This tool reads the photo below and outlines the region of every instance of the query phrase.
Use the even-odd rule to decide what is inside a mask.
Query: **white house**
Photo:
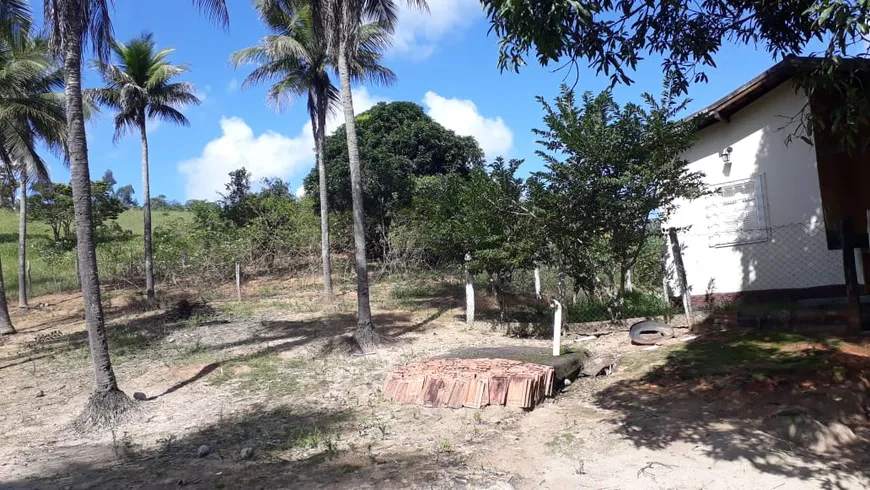
[[[807,105],[808,97],[797,90],[792,80],[796,72],[816,60],[805,58],[788,58],[700,112],[702,117],[694,147],[685,155],[694,171],[701,171],[713,193],[697,200],[681,202],[676,212],[670,216],[666,227],[677,227],[690,292],[696,307],[709,300],[787,301],[816,297],[844,296],[843,258],[838,237],[839,223],[848,191],[838,185],[850,178],[819,171],[821,166],[843,159],[831,157],[818,143],[811,145],[797,138],[787,144],[786,139],[794,130],[793,119]],[[867,247],[866,205],[852,213],[858,244]],[[863,283],[863,253],[856,251],[859,283]],[[672,291],[680,292],[676,280],[671,278]],[[820,175],[828,183],[820,187]],[[841,162],[836,173],[845,167]]]

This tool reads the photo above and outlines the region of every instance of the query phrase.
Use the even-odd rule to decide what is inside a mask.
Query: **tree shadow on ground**
[[[659,450],[678,442],[694,444],[710,458],[726,461],[745,460],[762,472],[815,481],[822,488],[842,488],[849,478],[870,478],[869,424],[866,400],[870,370],[870,349],[858,343],[844,343],[839,339],[782,333],[742,331],[707,335],[701,339],[672,348],[662,363],[640,378],[620,381],[597,393],[595,405],[621,414],[614,422],[614,429],[639,447]],[[836,439],[828,428],[844,424],[854,431],[855,439]],[[636,363],[657,362],[655,358],[627,361]]]
[[[230,352],[232,360],[253,356],[275,355],[340,335],[352,334],[357,322],[355,313],[325,313],[318,317],[298,321],[286,320],[262,320],[234,317],[232,312],[224,313],[205,303],[181,298],[169,309],[162,310],[146,309],[143,313],[141,304],[135,301],[118,309],[136,315],[134,318],[117,320],[106,325],[112,358],[123,358],[128,356],[155,355],[153,351],[163,349],[167,356],[184,355],[184,348],[201,356],[226,351]],[[3,365],[17,365],[31,357],[53,355],[85,348],[88,344],[87,331],[81,330],[72,333],[53,335],[33,346],[25,345],[15,354],[2,359]],[[432,322],[446,310],[442,309],[422,321],[415,321],[411,312],[395,312],[374,314],[374,321],[387,343],[404,342],[404,336],[434,327]],[[112,316],[120,315],[115,311]]]
[[[2,485],[3,489],[43,488],[168,488],[188,486],[195,488],[379,488],[383,487],[474,488],[510,480],[510,476],[485,470],[469,468],[458,454],[435,454],[431,451],[380,452],[369,444],[353,445],[346,441],[348,435],[359,431],[360,423],[351,412],[325,412],[319,407],[306,409],[287,405],[267,410],[256,406],[244,413],[222,418],[210,425],[177,439],[169,435],[144,449],[136,439],[116,441],[112,446],[86,450],[79,445],[72,447],[54,447],[55,464],[37,477]],[[208,456],[200,458],[196,455],[203,444],[212,450]],[[102,461],[96,459],[88,454],[102,454]],[[123,426],[115,432],[122,433]]]

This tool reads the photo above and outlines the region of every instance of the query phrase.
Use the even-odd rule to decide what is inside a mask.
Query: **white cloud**
[[[301,186],[297,188],[295,192],[295,196],[300,199],[304,197],[306,193],[305,192],[304,186]]]
[[[251,174],[254,182],[266,177],[276,177],[288,180],[302,176],[314,165],[313,140],[310,122],[306,122],[294,138],[270,131],[255,136],[253,129],[242,119],[237,117],[223,117],[220,122],[222,132],[221,136],[207,143],[200,156],[178,163],[178,170],[187,180],[185,188],[186,199],[216,199],[228,180],[228,173],[244,166]],[[369,94],[365,87],[353,90],[355,111],[358,114],[387,99]],[[327,120],[327,131],[334,131],[343,121],[343,115],[338,111]]]
[[[415,59],[423,59],[431,55],[437,48],[438,42],[444,37],[448,35],[456,36],[458,32],[470,26],[475,21],[483,17],[480,0],[438,0],[429,2],[429,13],[423,12],[410,8],[403,2],[400,8],[399,17],[393,43],[393,50],[397,53]]]
[[[227,83],[226,90],[227,93],[233,93],[239,90],[240,84],[238,80],[234,77]]]
[[[488,158],[506,155],[510,152],[513,142],[513,133],[501,117],[489,118],[482,116],[473,101],[451,98],[445,98],[429,90],[424,96],[423,103],[427,108],[427,114],[440,124],[462,136],[472,136],[476,139]]]
[[[182,162],[178,166],[180,172],[188,178],[185,189],[186,199],[216,199],[224,184],[228,179],[228,173],[244,166],[250,173],[254,182],[266,177],[282,177],[299,173],[309,166],[313,141],[310,135],[301,135],[295,139],[270,131],[256,136],[251,128],[242,118],[221,118],[222,137],[208,142],[199,157]]]

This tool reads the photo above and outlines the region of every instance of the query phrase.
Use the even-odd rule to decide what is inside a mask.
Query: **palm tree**
[[[273,81],[268,93],[268,100],[279,111],[295,99],[307,95],[307,108],[311,120],[319,178],[323,279],[325,296],[333,297],[331,275],[328,206],[325,162],[326,118],[339,104],[339,92],[329,75],[335,66],[335,58],[330,56],[325,38],[314,28],[310,5],[299,5],[298,0],[259,0],[255,5],[262,20],[272,33],[261,40],[260,44],[232,53],[231,60],[236,67],[245,64],[259,65],[244,81],[243,87]],[[388,35],[378,24],[369,24],[362,27],[361,44],[352,65],[352,77],[358,81],[372,80],[385,85],[395,81],[395,73],[380,64],[382,47],[386,45]]]
[[[357,278],[358,322],[354,338],[364,349],[379,343],[380,337],[372,322],[367,266],[361,172],[351,86],[353,78],[352,62],[362,46],[364,26],[367,22],[375,22],[386,32],[392,34],[395,30],[399,8],[395,0],[312,0],[314,23],[327,37],[331,53],[335,56],[339,75],[342,106],[344,114],[351,182],[355,253],[355,265]],[[411,7],[428,10],[427,0],[403,0]]]
[[[106,87],[86,91],[96,103],[109,107],[116,112],[114,124],[115,128],[114,140],[116,144],[129,131],[138,131],[141,139],[142,151],[142,183],[144,227],[144,260],[147,298],[151,300],[154,296],[154,287],[149,168],[149,152],[146,123],[147,118],[158,119],[189,127],[189,121],[179,110],[185,107],[198,105],[202,102],[194,95],[193,84],[171,81],[188,70],[187,65],[173,65],[166,60],[175,49],[167,48],[157,52],[152,33],[145,33],[126,44],[113,42],[111,47],[117,59],[117,64],[107,64],[100,61],[94,62]]]
[[[83,50],[90,44],[101,60],[107,60],[112,37],[111,19],[109,13],[110,0],[45,0],[44,12],[45,16],[44,26],[49,34],[52,47],[63,61],[67,126],[67,154],[69,161],[76,219],[77,252],[81,278],[83,299],[90,347],[95,369],[95,391],[79,421],[82,428],[114,424],[130,407],[131,401],[118,387],[109,356],[96,259],[88,157],[81,80]],[[229,24],[225,0],[192,0],[194,4],[224,25]]]
[[[19,201],[20,208],[18,273],[19,277],[19,306],[27,307],[26,270],[26,201],[27,185],[33,178],[43,181],[48,181],[47,165],[35,150],[35,142],[40,141],[55,149],[61,148],[66,126],[62,100],[54,91],[62,86],[62,77],[51,61],[44,41],[23,35],[0,40],[0,160],[10,175],[17,175],[20,184]],[[0,276],[0,333],[15,333],[9,318],[4,285]]]

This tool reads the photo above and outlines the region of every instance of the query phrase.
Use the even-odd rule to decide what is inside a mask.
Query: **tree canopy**
[[[500,37],[499,68],[518,71],[532,51],[541,65],[563,62],[576,68],[584,62],[597,73],[610,77],[612,83],[632,84],[631,73],[644,58],[662,58],[663,72],[674,74],[673,82],[676,93],[687,94],[690,84],[707,81],[706,68],[715,67],[717,53],[728,43],[766,50],[776,60],[792,55],[821,56],[821,62],[805,69],[797,78],[798,86],[811,95],[819,93],[842,100],[827,123],[843,136],[844,146],[854,146],[859,126],[868,124],[870,101],[864,95],[863,84],[849,68],[848,57],[868,57],[866,39],[870,31],[870,2],[836,0],[798,0],[783,2],[728,0],[651,2],[638,0],[482,0],[493,32]],[[803,110],[794,133],[809,133],[817,122],[813,120],[812,111]],[[810,52],[813,45],[822,47],[816,52]]]
[[[359,142],[368,237],[372,241],[379,227],[387,227],[397,211],[410,205],[415,177],[455,173],[466,174],[483,160],[483,152],[472,137],[461,137],[432,120],[419,105],[409,102],[381,103],[356,117]],[[329,200],[330,208],[339,212],[348,211],[352,208],[347,146],[343,125],[327,139],[325,150]],[[314,168],[303,184],[307,195],[316,195],[318,188],[318,172]]]

